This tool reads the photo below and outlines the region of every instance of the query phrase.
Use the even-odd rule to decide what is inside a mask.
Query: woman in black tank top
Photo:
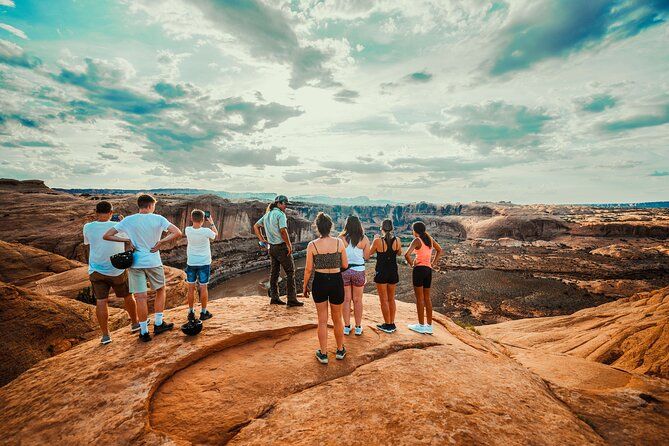
[[[402,253],[401,242],[392,233],[394,228],[391,220],[387,219],[382,222],[381,231],[383,236],[376,235],[373,242],[370,253],[372,254],[376,253],[377,257],[374,281],[377,287],[384,324],[377,325],[377,328],[390,334],[396,330],[395,319],[396,310],[395,297],[396,286],[399,281],[398,268],[396,257]]]

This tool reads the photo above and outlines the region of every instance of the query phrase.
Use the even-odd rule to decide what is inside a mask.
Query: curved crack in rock
[[[312,354],[317,344],[316,329],[309,329],[286,334],[280,339],[274,337],[262,337],[209,354],[174,373],[158,387],[150,402],[150,423],[153,429],[160,431],[176,439],[199,444],[225,444],[252,421],[265,416],[278,401],[316,386],[320,386],[354,372],[357,368],[402,350],[437,346],[439,342],[424,337],[419,340],[390,338],[379,344],[378,338],[370,336],[348,337],[349,353],[344,361],[336,361],[333,357],[327,367],[317,363]],[[183,410],[183,401],[197,397],[199,411]]]

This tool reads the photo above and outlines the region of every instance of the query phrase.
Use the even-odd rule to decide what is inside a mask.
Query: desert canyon
[[[51,189],[41,181],[0,180],[0,338],[0,445],[74,444],[258,444],[346,444],[669,445],[669,209],[487,203],[436,205],[339,206],[297,203],[289,209],[288,230],[298,252],[315,236],[311,221],[320,209],[331,214],[339,230],[348,214],[359,215],[370,237],[384,218],[392,218],[406,247],[411,222],[421,218],[446,250],[433,283],[432,299],[436,312],[435,336],[419,335],[405,329],[416,318],[408,266],[400,265],[398,332],[388,336],[374,327],[382,321],[369,264],[364,300],[364,336],[347,338],[349,357],[323,367],[314,360],[316,317],[312,301],[300,308],[270,308],[261,283],[249,295],[223,295],[209,305],[216,317],[206,323],[203,333],[191,339],[176,331],[141,346],[131,332],[121,299],[111,298],[110,320],[115,342],[101,347],[87,279],[87,254],[81,233],[83,224],[93,219],[95,201],[107,198],[122,215],[134,213],[134,195],[75,194]],[[222,234],[212,245],[214,285],[267,267],[267,256],[259,249],[251,227],[264,211],[266,202],[225,199],[215,195],[158,195],[158,212],[183,229],[193,208],[210,210]],[[185,319],[185,239],[163,252],[168,278],[167,317],[179,323]]]

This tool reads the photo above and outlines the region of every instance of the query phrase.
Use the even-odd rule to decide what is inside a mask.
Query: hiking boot
[[[149,333],[147,332],[148,333],[140,334],[139,336],[139,340],[143,342],[148,342],[152,339]]]
[[[408,324],[408,328],[413,331],[417,333],[424,334],[423,327],[423,325],[421,324]]]
[[[341,350],[336,350],[336,359],[339,360],[343,360],[346,355],[347,352],[345,346],[344,347],[343,345]]]
[[[102,345],[106,345],[112,342],[110,335],[106,334],[107,335],[103,335],[100,342]]]
[[[362,335],[363,331],[363,327],[361,326],[355,326],[355,335],[358,336]]]
[[[139,332],[140,330],[140,324],[138,323],[134,324],[131,324],[131,332],[134,333]]]
[[[320,349],[319,348],[316,352],[316,357],[318,361],[322,364],[328,364],[328,358],[327,354],[322,353]]]
[[[164,321],[161,325],[154,325],[154,335],[160,334],[166,331],[169,331],[173,329],[174,325],[173,323],[168,323]]]
[[[423,327],[423,333],[432,335],[433,333],[433,328],[431,324],[424,324]]]
[[[277,298],[278,299],[272,299],[270,300],[270,304],[277,305],[286,305],[286,302],[283,301]]]
[[[351,331],[351,329],[350,325],[345,325],[343,329],[344,336],[345,335],[349,335]]]
[[[287,306],[290,307],[300,307],[304,305],[304,303],[300,301],[296,300],[290,300],[287,302]]]
[[[204,311],[206,312],[202,312],[201,311],[199,320],[204,321],[210,319],[213,317],[213,314],[211,313],[207,310]]]

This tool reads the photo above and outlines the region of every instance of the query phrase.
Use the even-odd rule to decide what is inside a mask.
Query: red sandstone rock
[[[612,367],[584,360],[583,372],[596,377],[610,371],[610,377],[592,383],[550,371],[561,366],[560,360],[535,364],[523,358],[511,359],[515,353],[459,327],[443,316],[437,316],[434,336],[414,334],[405,327],[416,318],[413,305],[398,303],[398,332],[389,336],[373,328],[380,320],[377,297],[365,295],[364,336],[346,338],[349,356],[326,366],[316,363],[315,307],[309,302],[302,308],[278,308],[267,305],[265,297],[224,298],[209,305],[216,317],[206,322],[203,333],[191,339],[177,331],[156,336],[151,343],[141,344],[128,331],[113,332],[114,342],[106,347],[92,341],[75,347],[54,358],[42,362],[0,390],[0,437],[12,444],[165,444],[398,444],[513,444],[582,445],[625,444],[624,438],[638,444],[657,444],[669,439],[666,427],[669,417],[666,381],[625,372],[623,379]],[[177,321],[184,308],[168,311],[167,317]]]
[[[665,378],[669,378],[669,287],[653,291],[642,293],[593,308],[584,309],[571,315],[546,318],[516,320],[494,325],[479,327],[482,333],[506,345],[522,348],[531,348],[539,351],[574,356],[611,365],[627,371]]]
[[[21,286],[29,286],[38,280],[42,279],[51,275],[61,273],[83,265],[79,262],[70,260],[55,254],[35,248],[17,243],[8,243],[0,240],[0,281]]]
[[[95,315],[95,307],[66,297],[43,294],[0,282],[0,337],[1,341],[0,356],[0,385],[4,385],[36,363],[68,350],[83,341],[98,337],[99,331]],[[126,312],[111,307],[109,325],[112,330],[124,326],[129,322]],[[5,441],[9,438],[5,437],[1,441]]]
[[[59,274],[50,276],[35,283],[36,290],[45,294],[55,294],[65,296],[70,298],[74,298],[85,288],[90,286],[90,282],[88,276],[88,267],[84,266]],[[187,288],[185,282],[185,272],[171,267],[164,267],[167,285],[166,304],[166,308],[172,308],[185,303]],[[123,308],[123,299],[116,297],[112,290],[110,294],[110,305]],[[149,290],[149,306],[150,312],[153,312],[153,304],[155,297],[155,291]]]

